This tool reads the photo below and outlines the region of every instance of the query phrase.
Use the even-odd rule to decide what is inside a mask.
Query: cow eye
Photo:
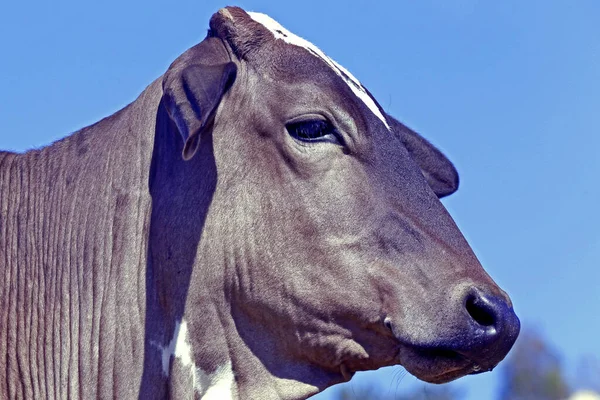
[[[285,126],[289,134],[296,139],[303,142],[328,142],[341,144],[341,137],[332,124],[326,120],[310,120],[306,121],[302,121],[289,123]]]

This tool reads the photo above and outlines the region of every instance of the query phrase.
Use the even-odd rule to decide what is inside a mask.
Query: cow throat
[[[184,319],[176,323],[172,339],[169,343],[163,346],[156,343],[151,343],[161,352],[162,369],[163,375],[173,382],[169,385],[175,398],[180,398],[179,394],[183,395],[190,392],[191,386],[195,397],[205,400],[224,400],[237,398],[237,391],[235,385],[235,379],[231,361],[226,362],[210,373],[198,367],[194,361],[193,349],[189,339],[188,326]],[[177,387],[181,384],[185,387]]]

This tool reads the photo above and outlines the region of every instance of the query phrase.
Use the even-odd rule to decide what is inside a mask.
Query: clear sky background
[[[572,372],[583,354],[600,355],[600,213],[597,206],[600,193],[600,6],[598,0],[558,1],[516,1],[439,0],[403,1],[247,1],[236,3],[246,9],[268,13],[293,32],[308,39],[356,75],[387,110],[439,146],[453,160],[461,175],[461,190],[444,201],[490,275],[509,292],[525,327],[537,327],[562,354],[567,367]],[[18,150],[45,145],[122,108],[163,72],[177,55],[204,38],[211,14],[228,3],[213,1],[129,2],[113,0],[93,3],[76,1],[45,2],[0,2],[0,148]],[[461,379],[455,384],[467,393],[469,399],[494,399],[499,373],[495,372]],[[400,394],[420,385],[412,376],[399,381],[392,379],[399,367],[355,376],[354,386],[372,378]],[[318,398],[329,399],[331,389]]]

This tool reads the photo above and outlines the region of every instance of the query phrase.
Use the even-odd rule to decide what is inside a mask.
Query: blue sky
[[[580,0],[576,2],[507,0],[500,2],[468,0],[377,1],[238,1],[247,10],[266,12],[295,33],[311,41],[355,74],[380,102],[382,106],[444,150],[455,163],[461,175],[461,190],[444,202],[490,274],[510,293],[524,325],[540,328],[554,346],[562,352],[567,366],[573,370],[582,354],[600,355],[600,214],[597,209],[600,183],[600,4],[595,0]],[[92,4],[81,2],[5,2],[0,5],[0,88],[0,148],[18,150],[44,145],[114,112],[136,98],[145,87],[164,72],[174,58],[204,37],[211,14],[227,3],[213,1],[125,2],[111,0]],[[459,380],[457,386],[465,390],[469,399],[492,399],[499,373],[495,372]],[[354,385],[373,378],[399,393],[420,385],[408,375],[399,384],[391,378],[397,368],[356,376]]]

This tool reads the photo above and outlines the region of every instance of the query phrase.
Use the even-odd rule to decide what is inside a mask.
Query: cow
[[[348,381],[355,372],[400,364],[422,381],[440,383],[494,368],[506,355],[519,334],[519,322],[509,298],[486,273],[439,199],[456,191],[459,177],[449,159],[422,137],[386,113],[361,83],[314,45],[297,36],[266,15],[227,6],[211,16],[207,38],[184,53],[132,103],[116,113],[49,146],[22,153],[0,152],[0,398],[101,398],[304,399],[336,383]]]

